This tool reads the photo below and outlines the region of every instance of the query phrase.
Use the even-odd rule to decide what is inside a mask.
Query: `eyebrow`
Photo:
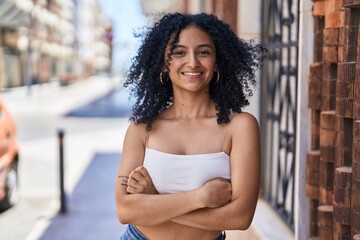
[[[201,44],[196,47],[207,47],[213,49],[213,46],[209,44]],[[174,48],[188,48],[186,46],[178,44],[176,44],[175,43]]]

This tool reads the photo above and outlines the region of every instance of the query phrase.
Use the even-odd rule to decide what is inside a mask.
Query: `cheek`
[[[209,63],[212,67],[213,68],[215,69],[217,64],[216,65],[216,61],[214,60]]]
[[[168,79],[172,81],[178,79],[179,77],[178,78],[178,73],[175,71],[171,69],[170,68],[169,77],[171,79]]]
[[[202,65],[206,67],[207,69],[212,70],[210,69],[215,69],[216,67],[216,61],[213,59],[207,59],[203,61]]]
[[[168,74],[177,74],[179,72],[182,65],[181,63],[177,62],[172,62],[169,66],[170,73]]]

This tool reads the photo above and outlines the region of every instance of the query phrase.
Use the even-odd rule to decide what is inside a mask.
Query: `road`
[[[122,228],[118,223],[116,217],[114,198],[114,184],[118,162],[120,157],[123,139],[128,122],[129,108],[129,103],[123,90],[118,90],[77,109],[67,116],[42,113],[33,115],[30,110],[26,112],[18,112],[14,114],[17,123],[20,146],[19,180],[20,186],[20,202],[12,208],[0,214],[0,239],[19,240],[48,239],[99,239],[95,232],[88,226],[98,226],[98,232],[108,232],[108,236],[100,239],[111,239],[116,238],[120,235]],[[57,134],[57,129],[63,129],[65,133],[64,143],[65,175],[65,185],[68,211],[67,215],[58,215],[59,203],[59,152]],[[86,238],[81,238],[73,236],[83,236],[85,229],[90,235]],[[93,213],[92,222],[85,214]],[[76,228],[67,225],[70,223],[75,224]],[[105,225],[99,224],[102,219]],[[89,221],[79,221],[85,218]],[[58,234],[61,229],[62,235]]]

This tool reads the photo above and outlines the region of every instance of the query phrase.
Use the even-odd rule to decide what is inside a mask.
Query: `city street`
[[[69,89],[54,89],[30,96],[23,96],[24,100],[19,99],[19,93],[14,98],[15,93],[3,94],[16,120],[20,145],[19,179],[20,187],[20,202],[14,207],[0,214],[0,239],[22,240],[29,239],[113,239],[120,236],[122,229],[116,218],[114,193],[116,172],[121,152],[123,137],[128,124],[129,104],[126,94],[122,90],[117,88],[112,92],[114,88],[112,83],[109,84],[109,79],[97,79],[65,88]],[[64,144],[65,182],[67,214],[59,214],[59,147],[57,135],[58,128],[65,131]],[[30,107],[41,99],[44,109],[56,108],[57,103],[53,94],[58,94],[57,99],[64,99],[66,92],[74,94],[73,98],[77,102],[68,102],[67,110],[73,109],[68,116],[63,115],[64,111],[59,112],[53,111],[46,112]],[[89,96],[78,97],[85,86]],[[108,233],[100,238],[97,232]],[[92,105],[78,105],[86,102]],[[83,236],[84,232],[88,232],[89,236]],[[26,107],[21,105],[27,103]]]

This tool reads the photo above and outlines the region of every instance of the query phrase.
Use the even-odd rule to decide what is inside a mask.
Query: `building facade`
[[[30,3],[31,7],[29,12],[30,16],[30,24],[28,30],[29,43],[28,54],[28,75],[26,80],[28,85],[45,83],[58,80],[62,84],[67,84],[73,71],[74,47],[74,37],[75,31],[73,21],[74,3],[70,0],[61,1],[57,0],[35,0]]]
[[[14,87],[53,82],[57,82],[61,85],[66,85],[77,79],[102,72],[110,72],[111,60],[111,54],[112,26],[101,10],[99,3],[95,0],[91,1],[73,0],[1,0],[0,5],[0,90]]]
[[[111,67],[111,42],[112,26],[110,21],[102,12],[99,2],[96,0],[76,0],[76,19],[75,24],[77,35],[77,47],[79,62],[76,72],[80,75],[84,76],[98,74],[98,73],[109,72]]]
[[[30,22],[30,17],[26,8],[22,9],[17,6],[14,2],[6,1],[2,1],[0,4],[0,89],[10,86],[19,86],[23,84],[25,75],[25,68],[23,60],[26,56],[26,52],[29,41],[26,33]]]

